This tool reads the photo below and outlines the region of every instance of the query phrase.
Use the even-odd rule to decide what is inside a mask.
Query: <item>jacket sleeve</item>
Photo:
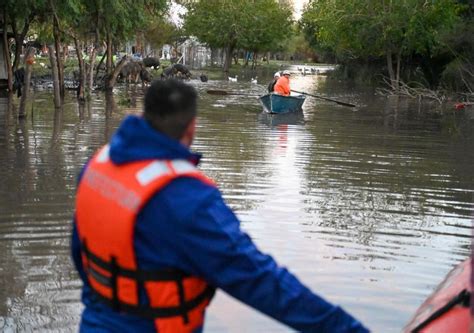
[[[186,266],[192,267],[193,273],[201,276],[214,286],[220,288],[232,296],[279,321],[284,323],[299,331],[306,332],[367,332],[366,328],[342,309],[329,303],[317,295],[313,293],[285,268],[278,266],[273,258],[259,251],[247,234],[241,231],[239,222],[236,216],[224,202],[219,193],[215,191],[198,209],[192,222],[178,221],[173,228],[176,233],[171,238],[177,237],[179,241],[175,243],[188,262]]]

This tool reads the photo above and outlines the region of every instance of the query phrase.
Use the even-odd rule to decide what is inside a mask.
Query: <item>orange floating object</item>
[[[452,332],[455,333],[469,332],[471,322],[471,318],[469,304],[471,292],[471,285],[470,281],[471,275],[471,259],[468,259],[454,268],[446,277],[433,293],[419,308],[411,320],[402,332],[446,333]]]

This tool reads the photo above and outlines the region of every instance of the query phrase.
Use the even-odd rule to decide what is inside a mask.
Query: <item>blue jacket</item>
[[[179,178],[154,195],[137,217],[134,244],[138,266],[148,270],[173,267],[204,278],[207,282],[260,311],[299,331],[308,332],[368,332],[363,326],[340,307],[332,305],[313,293],[285,268],[278,266],[271,256],[261,253],[246,233],[240,229],[240,222],[225,202],[217,189],[192,178]],[[136,116],[127,116],[110,141],[110,156],[113,163],[120,164],[145,159],[187,159],[199,163],[200,156],[189,151],[186,147],[154,130],[144,119]],[[80,246],[75,224],[72,239],[72,254],[75,265],[84,283],[82,297],[85,309],[82,315],[81,332],[154,332],[153,321],[115,312],[94,298],[85,276],[80,257]]]

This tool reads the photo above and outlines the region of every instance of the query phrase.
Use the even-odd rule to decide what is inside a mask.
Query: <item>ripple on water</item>
[[[275,256],[279,262],[298,274],[307,285],[332,301],[340,304],[377,332],[398,332],[419,305],[452,266],[464,259],[470,252],[473,182],[471,171],[474,160],[473,142],[449,136],[441,119],[430,118],[427,113],[409,114],[410,105],[396,111],[388,101],[332,87],[320,77],[295,75],[293,81],[296,89],[325,94],[361,104],[356,111],[308,98],[302,113],[295,116],[271,117],[262,113],[257,100],[243,96],[213,96],[205,93],[208,88],[258,94],[262,89],[245,82],[210,81],[205,85],[192,81],[200,93],[200,112],[194,149],[205,154],[200,167],[217,181],[225,199],[242,221],[242,226],[262,250]],[[142,103],[141,90],[133,87],[128,90],[121,88],[116,91],[116,101],[130,101],[130,107],[120,106],[98,94],[88,106],[81,108],[69,101],[62,114],[52,113],[50,93],[36,93],[35,116],[26,122],[6,121],[0,128],[0,279],[0,331],[76,331],[82,307],[80,303],[80,282],[70,260],[69,241],[77,176],[83,165],[98,147],[107,141],[126,113],[140,113]],[[284,332],[288,329],[237,303],[220,292],[207,315],[206,332]],[[453,121],[466,123],[461,117]]]

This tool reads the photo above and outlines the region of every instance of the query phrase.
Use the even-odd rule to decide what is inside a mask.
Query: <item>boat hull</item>
[[[304,95],[292,96],[284,96],[276,94],[268,94],[260,97],[260,101],[264,108],[265,112],[272,113],[284,113],[293,112],[301,110],[306,97]]]
[[[404,333],[418,332],[429,333],[468,332],[469,332],[471,318],[469,306],[469,296],[471,289],[470,279],[471,273],[471,258],[455,267],[446,277],[444,281],[439,285],[431,296],[422,304],[413,317],[403,330]]]

